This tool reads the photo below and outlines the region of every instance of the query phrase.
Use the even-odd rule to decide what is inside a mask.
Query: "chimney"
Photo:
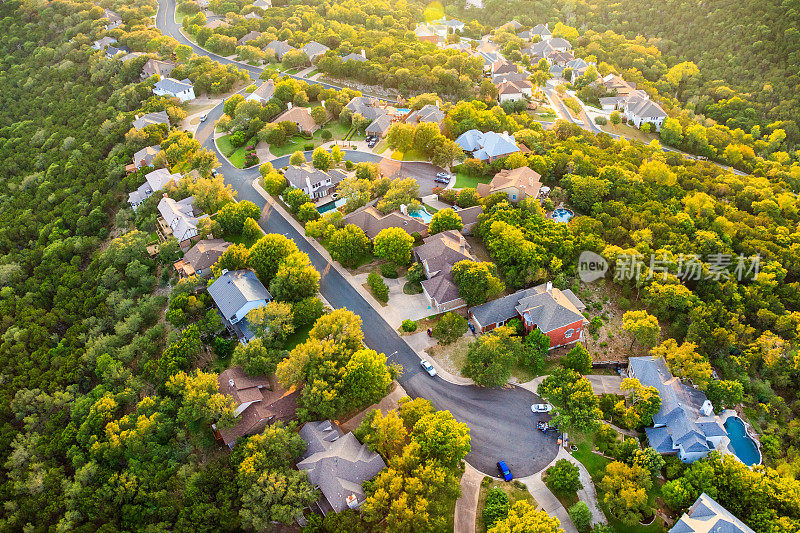
[[[440,103],[438,99],[435,102],[435,104],[438,110],[439,107],[440,109]]]
[[[552,282],[548,281],[546,285],[546,290],[547,292],[551,292],[553,287]]]
[[[290,102],[288,102],[287,105],[287,110],[291,110],[293,106],[294,105]]]
[[[366,54],[364,49],[361,49],[361,56],[366,59]]]
[[[346,501],[347,504],[350,509],[355,509],[359,506],[358,505],[357,499],[355,495],[351,493],[351,494],[347,496]]]
[[[228,269],[224,269],[221,271],[221,275],[224,275],[228,273],[229,271]]]

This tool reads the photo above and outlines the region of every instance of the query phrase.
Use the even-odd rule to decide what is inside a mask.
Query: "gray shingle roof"
[[[344,107],[354,114],[358,113],[370,120],[374,120],[381,116],[386,114],[386,111],[378,106],[378,99],[371,97],[358,96],[351,99],[351,101]]]
[[[154,89],[165,91],[165,92],[176,95],[182,92],[193,88],[192,82],[188,79],[178,80],[169,77],[160,80],[154,85]]]
[[[755,533],[754,531],[708,495],[703,492],[689,510],[671,529],[669,533]]]
[[[328,507],[337,513],[348,508],[347,497],[355,496],[357,505],[366,499],[362,486],[363,482],[374,478],[386,465],[380,456],[359,442],[352,433],[344,434],[339,427],[327,421],[309,422],[300,429],[299,434],[307,444],[306,450],[296,468],[306,471],[311,482],[319,488]]]
[[[378,117],[370,123],[367,127],[365,131],[368,134],[376,134],[383,135],[387,133],[390,127],[392,122],[390,116],[386,114]]]
[[[259,280],[254,272],[250,270],[239,270],[224,273],[208,287],[208,292],[223,315],[229,321],[247,302],[256,302],[262,300],[271,300],[272,298],[269,292]]]
[[[289,165],[284,172],[284,175],[292,187],[304,189],[310,184],[312,186],[330,179],[331,181],[330,185],[334,185],[343,180],[346,176],[343,172],[335,169],[326,172],[307,165],[299,166],[293,165]]]
[[[351,53],[341,58],[343,62],[352,61],[363,62],[367,61],[367,59],[361,55],[355,53]]]
[[[206,270],[216,263],[224,252],[232,244],[222,239],[205,239],[197,242],[184,256],[183,260],[191,265],[195,271]]]
[[[586,306],[568,289],[561,291],[555,288],[548,292],[546,283],[530,288],[521,290],[509,295],[472,308],[470,312],[482,327],[504,322],[526,312],[532,321],[541,331],[545,332],[574,323],[579,320],[585,320],[583,316],[567,305],[571,304],[579,311]],[[568,300],[567,304],[562,298]]]
[[[166,111],[148,113],[135,119],[131,125],[135,128],[140,129],[148,125],[155,124],[167,124],[169,127],[169,119]]]
[[[274,51],[278,59],[282,59],[285,54],[290,51],[295,49],[286,41],[273,40],[265,47]]]
[[[557,301],[557,288],[550,291],[546,291],[527,296],[519,301],[516,307],[518,314],[526,319],[527,323],[533,324],[544,333],[548,332],[584,319],[583,315]]]
[[[445,115],[437,105],[433,104],[428,104],[420,109],[411,112],[406,119],[406,123],[419,123],[428,122],[439,123],[443,121],[445,117]]]
[[[330,48],[320,43],[315,41],[311,41],[303,46],[302,49],[308,57],[312,59],[317,56],[321,55],[327,52]]]

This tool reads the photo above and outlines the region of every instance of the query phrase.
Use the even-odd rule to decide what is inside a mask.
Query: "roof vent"
[[[346,501],[347,504],[350,509],[354,509],[356,508],[358,504],[356,496],[353,494],[351,494],[347,496]]]
[[[223,275],[227,274],[228,273],[228,269],[223,269],[221,273]]]
[[[235,387],[235,383],[233,379],[229,379],[228,382],[230,387]]]

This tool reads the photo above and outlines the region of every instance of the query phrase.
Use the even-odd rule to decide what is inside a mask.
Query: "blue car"
[[[497,464],[498,470],[501,475],[505,481],[509,481],[513,480],[513,476],[510,471],[505,461],[499,461]]]

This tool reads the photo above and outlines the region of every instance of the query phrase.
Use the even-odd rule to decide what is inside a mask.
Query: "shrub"
[[[372,271],[368,276],[367,283],[375,298],[381,302],[385,303],[388,302],[389,294],[388,286],[384,282],[380,275]]]
[[[589,332],[593,334],[594,333],[598,331],[601,326],[602,326],[603,322],[601,318],[597,316],[596,316],[592,318],[588,327]]]
[[[425,273],[423,265],[415,261],[408,269],[406,277],[409,282],[414,283],[419,283],[425,279]]]
[[[409,319],[407,319],[402,322],[402,330],[405,332],[412,332],[416,331],[418,326],[417,322]]]
[[[349,171],[353,169],[355,165],[352,161],[348,160],[346,161],[345,162],[345,169]]]
[[[314,144],[312,143],[308,143],[310,144],[304,144],[304,151],[309,151],[314,149]]]
[[[395,264],[391,262],[385,262],[380,267],[381,275],[388,279],[398,279],[398,273],[397,268]]]
[[[303,299],[292,304],[292,311],[293,323],[295,329],[300,328],[314,324],[318,318],[322,316],[324,309],[323,303],[319,298],[312,296]]]
[[[599,125],[606,125],[608,121],[607,120],[606,118],[602,116],[599,116],[595,118],[595,123]]]
[[[546,470],[547,475],[546,484],[553,492],[564,494],[574,493],[583,487],[579,477],[579,468],[566,459],[560,459],[551,467]]]
[[[491,529],[498,520],[502,520],[506,518],[508,514],[509,504],[509,499],[507,493],[497,486],[488,491],[482,516],[485,525],[487,529]]]
[[[259,159],[257,155],[253,152],[248,152],[245,157],[244,167],[251,167],[258,164],[259,163]]]
[[[590,531],[592,519],[592,513],[588,506],[585,502],[579,501],[570,507],[568,510],[569,515],[575,526],[580,532],[586,533]]]
[[[522,322],[519,318],[515,318],[508,320],[506,326],[512,330],[516,335],[520,335],[524,332],[524,328]]]

